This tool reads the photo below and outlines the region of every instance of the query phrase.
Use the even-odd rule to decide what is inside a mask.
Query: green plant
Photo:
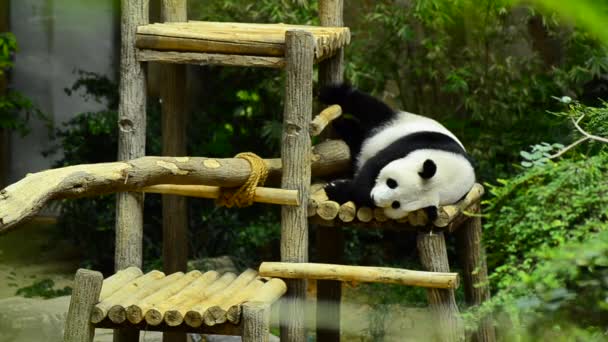
[[[72,292],[72,288],[67,286],[62,289],[54,289],[55,284],[53,280],[49,279],[44,279],[33,283],[32,285],[20,288],[16,291],[16,295],[19,295],[27,298],[40,297],[47,299],[63,296],[70,295]]]
[[[575,142],[557,153],[561,158],[547,158],[544,154],[554,147],[545,143],[532,154],[522,154],[533,165],[512,178],[498,180],[498,185],[486,184],[492,197],[485,202],[487,215],[484,227],[491,283],[498,292],[488,305],[480,310],[481,315],[496,308],[508,313],[517,333],[530,340],[545,340],[556,334],[566,334],[570,337],[585,336],[585,341],[598,339],[603,324],[601,318],[608,309],[604,302],[608,291],[608,252],[606,241],[608,237],[608,185],[604,180],[608,169],[608,154],[603,146],[585,146]],[[571,139],[576,139],[583,130],[594,133],[605,132],[608,115],[608,104],[594,109],[575,102],[568,105],[568,111],[556,115],[576,123],[577,127]],[[587,116],[588,120],[580,121]]]
[[[50,121],[33,103],[30,99],[18,92],[10,89],[4,93],[0,91],[0,129],[17,132],[23,136],[29,132],[28,121],[32,116],[45,122],[50,129]],[[18,49],[16,38],[12,33],[8,32],[0,33],[0,79],[3,79],[13,66],[12,58]]]

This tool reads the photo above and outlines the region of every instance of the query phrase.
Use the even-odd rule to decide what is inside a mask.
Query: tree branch
[[[95,196],[112,193],[141,191],[143,187],[159,184],[183,184],[210,185],[226,187],[236,187],[242,185],[250,175],[251,167],[246,160],[238,158],[217,159],[198,157],[154,157],[150,156],[127,161],[78,165],[55,169],[47,170],[32,174],[0,191],[0,233],[8,230],[28,217],[34,215],[50,201],[56,199]],[[318,177],[329,176],[348,169],[350,157],[349,149],[344,142],[337,140],[330,140],[317,145],[313,149],[311,157],[312,161],[312,175]],[[268,184],[279,184],[282,168],[281,159],[264,159],[269,172]]]

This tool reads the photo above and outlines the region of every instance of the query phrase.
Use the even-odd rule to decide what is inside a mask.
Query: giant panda
[[[319,98],[322,103],[340,105],[344,113],[351,114],[354,118],[342,117],[334,122],[334,130],[349,146],[353,160],[353,171],[351,178],[334,180],[325,186],[325,190],[330,200],[342,203],[353,201],[359,206],[379,207],[384,209],[386,216],[393,219],[404,218],[409,212],[424,208],[431,220],[437,218],[437,207],[441,205],[453,204],[461,199],[470,191],[476,180],[473,164],[463,145],[454,134],[438,122],[430,118],[402,111],[393,110],[383,102],[346,84],[336,84],[321,89]]]

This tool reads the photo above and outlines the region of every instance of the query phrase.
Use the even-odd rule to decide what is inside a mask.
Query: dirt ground
[[[62,288],[66,286],[70,286],[79,261],[75,250],[66,244],[53,245],[49,243],[52,232],[53,220],[42,218],[33,220],[13,231],[0,235],[0,299],[14,296],[17,290],[22,287],[29,286],[38,281],[50,278],[55,284],[55,288]]]

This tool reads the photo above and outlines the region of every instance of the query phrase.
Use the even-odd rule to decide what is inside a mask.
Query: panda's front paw
[[[424,212],[426,213],[428,218],[430,222],[432,222],[436,220],[438,216],[438,208],[435,206],[431,206],[423,208]]]
[[[351,200],[352,192],[351,187],[352,181],[348,179],[342,179],[340,180],[336,180],[329,183],[324,187],[325,192],[329,199],[329,200],[334,201],[340,204],[346,203]]]

